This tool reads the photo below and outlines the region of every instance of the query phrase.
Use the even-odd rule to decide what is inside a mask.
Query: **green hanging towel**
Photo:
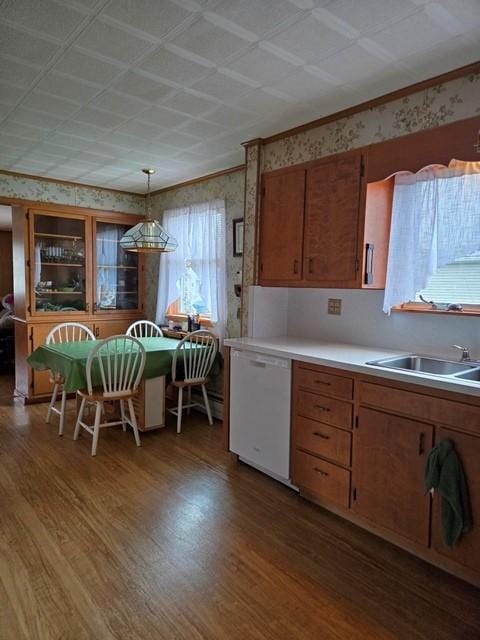
[[[451,548],[456,544],[461,535],[469,531],[471,526],[471,516],[467,486],[462,466],[451,441],[447,439],[443,439],[432,449],[426,462],[425,471],[425,485],[427,491],[437,490],[441,497],[441,517],[442,535],[445,545]]]

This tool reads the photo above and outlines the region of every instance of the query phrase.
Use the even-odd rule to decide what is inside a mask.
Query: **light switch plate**
[[[328,301],[328,314],[333,315],[341,315],[342,303],[342,299],[333,298],[329,298]]]

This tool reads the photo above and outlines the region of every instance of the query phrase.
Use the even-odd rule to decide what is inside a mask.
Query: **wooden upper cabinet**
[[[369,520],[372,524],[380,526],[423,546],[428,546],[429,538],[430,497],[425,495],[424,482],[424,466],[433,441],[433,425],[361,407],[358,416],[358,427],[354,431],[353,458],[353,494],[352,507],[357,514]]]
[[[270,284],[280,282],[291,282],[300,281],[302,277],[302,255],[304,216],[305,186],[306,170],[296,168],[290,170],[267,174],[263,176],[261,223],[260,258],[260,268],[259,279],[261,284]]]
[[[358,267],[357,255],[359,215],[361,183],[361,154],[343,154],[331,160],[324,161],[307,170],[306,208],[305,221],[304,257],[304,276],[306,280],[312,281],[321,286],[352,286],[356,284]]]

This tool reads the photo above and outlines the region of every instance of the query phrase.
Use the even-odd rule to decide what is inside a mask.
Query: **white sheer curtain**
[[[417,292],[425,288],[429,279],[440,267],[480,250],[480,176],[478,163],[465,163],[453,160],[448,168],[441,165],[432,165],[414,174],[405,172],[396,175],[395,179],[386,284],[383,311],[389,315],[392,307],[414,299]]]
[[[176,303],[182,314],[197,313],[210,318],[213,324],[213,330],[220,338],[224,338],[227,314],[226,275],[225,204],[222,199],[164,211],[162,223],[178,242],[178,247],[175,252],[161,254],[159,271],[156,319],[158,323],[165,323],[165,314],[168,307]]]

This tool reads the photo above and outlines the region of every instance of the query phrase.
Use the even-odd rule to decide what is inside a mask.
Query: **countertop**
[[[367,361],[407,354],[411,352],[369,347],[352,344],[346,344],[287,336],[267,338],[248,338],[224,339],[225,346],[283,358],[347,370],[352,372],[372,375],[380,378],[399,381],[461,393],[469,395],[480,396],[480,382],[408,371],[393,370],[366,364]]]

